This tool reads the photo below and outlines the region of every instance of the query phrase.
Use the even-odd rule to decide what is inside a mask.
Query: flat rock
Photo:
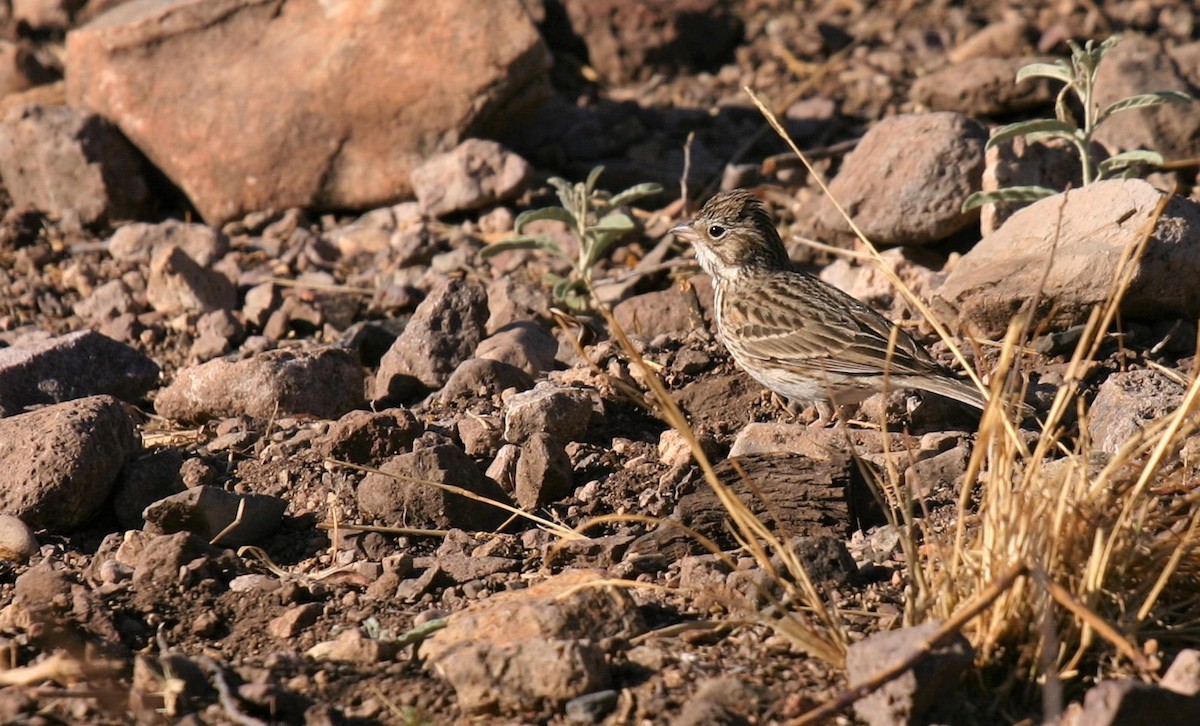
[[[881,245],[918,245],[936,242],[962,229],[977,218],[977,212],[962,212],[962,204],[971,193],[980,190],[987,130],[979,123],[956,112],[899,115],[882,120],[870,129],[844,161],[840,171],[830,184],[830,194],[839,201],[870,240]],[[850,228],[827,196],[821,197],[816,222],[819,229],[837,235],[851,235]]]
[[[607,686],[610,676],[599,642],[612,637],[633,637],[645,627],[630,595],[621,589],[593,585],[605,575],[597,571],[575,570],[560,574],[525,590],[499,594],[448,617],[447,626],[422,643],[418,654],[455,688],[461,707],[468,713],[512,712],[564,702]]]
[[[146,523],[146,531],[152,534],[171,534],[183,531],[190,532],[209,542],[220,535],[220,545],[234,548],[251,544],[260,544],[276,530],[287,507],[287,502],[277,497],[260,494],[244,494],[226,491],[215,486],[197,486],[166,497],[146,507],[143,513]]]
[[[474,531],[490,531],[501,525],[509,516],[507,512],[494,506],[441,489],[434,484],[451,485],[498,502],[511,505],[511,500],[495,483],[484,477],[475,464],[462,450],[450,445],[436,445],[394,457],[379,467],[383,473],[371,473],[364,478],[356,490],[357,501],[364,512],[389,525],[437,528],[441,529],[458,528]]]
[[[628,334],[650,341],[661,334],[684,333],[705,325],[705,312],[695,292],[683,289],[680,285],[673,285],[668,289],[635,295],[617,304],[613,310],[616,320]],[[711,288],[707,294],[711,303]],[[708,282],[706,277],[704,283],[707,288]]]
[[[1039,323],[1051,329],[1063,329],[1085,322],[1093,307],[1104,302],[1110,294],[1122,254],[1137,240],[1163,195],[1142,179],[1102,181],[1043,200],[1018,211],[994,233],[985,237],[960,259],[931,301],[935,314],[990,337],[1002,337],[1013,317],[1024,310],[1038,317]],[[1180,279],[1194,279],[1200,272],[1200,204],[1176,196],[1167,203],[1121,305],[1122,314],[1131,318],[1194,318],[1200,315],[1200,287],[1177,284]],[[1038,310],[1029,311],[1030,300],[1039,299]]]
[[[411,171],[410,178],[415,194],[423,212],[431,217],[439,217],[450,213],[468,211],[515,198],[526,188],[532,177],[534,171],[527,161],[492,140],[468,139],[449,151],[431,156]]]
[[[172,534],[152,535],[146,534],[142,537],[135,560],[133,579],[134,584],[155,582],[161,585],[171,585],[185,582],[197,574],[204,577],[211,566],[238,574],[242,568],[240,560],[230,551],[216,547],[192,533],[184,531]]]
[[[364,405],[362,369],[352,354],[334,346],[307,351],[280,349],[263,352],[246,360],[234,362],[218,359],[178,371],[174,381],[160,392],[155,402],[156,411],[162,416],[181,421],[200,421],[244,415],[263,420],[276,416],[310,415],[322,418],[335,418]]]
[[[417,397],[428,390],[441,388],[460,364],[471,357],[484,335],[484,327],[488,316],[486,291],[480,284],[460,279],[442,278],[418,307],[400,335],[382,358],[375,380],[374,397],[407,400]]]
[[[100,116],[66,106],[47,106],[31,104],[13,108],[0,124],[0,176],[15,205],[32,207],[58,219],[70,213],[86,224],[139,217],[148,206],[151,194],[143,172],[144,165],[137,152],[121,134]]]
[[[912,668],[873,693],[855,702],[855,713],[870,726],[892,726],[899,723],[923,722],[925,714],[957,686],[960,679],[973,660],[972,647],[961,634],[957,634],[935,647]],[[911,655],[940,628],[941,623],[932,621],[919,626],[875,633],[848,647],[846,658],[847,676],[851,687],[863,683],[884,668]]]
[[[17,516],[36,529],[47,529],[55,533],[73,530],[88,521],[105,502],[126,459],[140,448],[141,441],[134,424],[122,403],[113,397],[104,395],[78,399],[0,420],[0,512]]]
[[[549,94],[546,75],[551,59],[532,21],[518,0],[478,3],[461,0],[414,4],[402,1],[280,4],[271,0],[138,0],[120,5],[67,35],[66,70],[68,103],[107,117],[187,195],[205,220],[217,225],[266,208],[310,207],[345,209],[385,206],[412,194],[410,172],[427,154],[452,149],[466,136],[495,134]]]
[[[129,401],[137,401],[156,384],[160,371],[158,365],[136,349],[91,330],[83,330],[29,344],[0,348],[0,415],[16,413],[29,406],[54,403],[100,394],[107,394]]]

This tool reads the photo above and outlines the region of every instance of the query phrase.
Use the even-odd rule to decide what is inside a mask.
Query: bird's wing
[[[780,364],[821,370],[828,374],[849,376],[881,373],[885,368],[894,375],[912,374],[921,376],[941,368],[911,336],[853,297],[806,274],[797,272],[778,272],[726,291],[722,298],[722,313],[728,344],[738,347],[744,356]]]

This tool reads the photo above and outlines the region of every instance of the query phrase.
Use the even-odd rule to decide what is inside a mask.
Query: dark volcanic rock
[[[0,348],[0,415],[13,414],[29,406],[60,402],[92,395],[107,394],[129,401],[136,401],[153,387],[159,375],[159,367],[142,353],[95,331],[83,330],[32,344]]]
[[[0,420],[0,512],[17,516],[34,528],[61,532],[70,531],[85,523],[106,500],[125,460],[141,446],[140,437],[123,404],[110,396],[96,396],[67,402]]]

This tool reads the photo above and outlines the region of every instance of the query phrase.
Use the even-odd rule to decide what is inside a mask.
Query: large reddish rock
[[[411,195],[410,170],[429,154],[449,150],[466,137],[493,135],[547,95],[550,57],[520,0],[409,2],[405,0],[348,0],[340,3],[282,2],[275,0],[136,0],[119,6],[68,35],[66,69],[68,102],[109,118],[187,194],[205,220],[215,224],[270,207],[366,208],[382,206]]]

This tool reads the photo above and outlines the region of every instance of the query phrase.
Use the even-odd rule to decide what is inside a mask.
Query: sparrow
[[[706,202],[692,221],[673,228],[671,232],[694,247],[698,263],[713,279],[715,294],[714,308],[718,334],[738,366],[766,388],[794,404],[816,406],[818,425],[842,417],[844,407],[852,406],[886,387],[925,390],[982,410],[987,400],[982,392],[939,364],[911,335],[857,299],[807,273],[794,268],[779,233],[761,202],[746,190],[735,190],[716,194]]]

